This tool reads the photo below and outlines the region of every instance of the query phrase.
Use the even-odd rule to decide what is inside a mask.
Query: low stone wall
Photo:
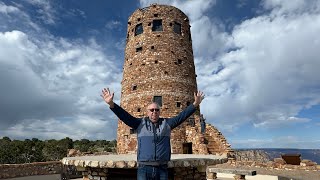
[[[1,164],[0,167],[0,179],[10,178],[28,176],[37,175],[41,175],[58,174],[62,172],[62,165],[61,161],[54,161],[50,162],[40,162],[21,164]]]
[[[120,155],[112,155],[90,156],[68,157],[62,159],[62,164],[66,166],[72,166],[76,167],[77,171],[82,173],[83,176],[83,180],[104,180],[108,179],[119,180],[131,180],[136,179],[137,175],[137,165],[136,154],[122,154]],[[209,165],[214,165],[219,164],[226,163],[228,160],[227,156],[211,155],[189,154],[172,154],[171,161],[168,162],[169,180],[206,180],[206,167]]]
[[[174,168],[174,180],[206,180],[206,175],[205,166],[201,167],[194,168],[184,167],[180,167]]]
[[[131,180],[136,179],[137,175],[137,170],[136,168],[132,169],[118,168],[96,168],[86,167],[88,168],[83,168],[84,171],[82,171],[83,176],[83,180],[97,180],[95,179],[104,180],[110,179],[121,180]],[[169,174],[169,180],[206,180],[206,166],[199,166],[197,167],[180,167],[168,168]]]

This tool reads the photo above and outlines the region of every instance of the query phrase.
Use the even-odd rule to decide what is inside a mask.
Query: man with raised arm
[[[131,115],[117,104],[113,102],[114,93],[110,92],[109,88],[103,88],[101,96],[104,100],[110,107],[110,108],[118,117],[122,121],[127,125],[134,129],[137,133],[138,148],[137,153],[138,168],[137,179],[140,180],[168,180],[168,175],[167,164],[170,160],[171,156],[171,149],[170,140],[171,130],[176,127],[182,123],[190,116],[195,112],[197,108],[204,98],[203,92],[199,91],[194,94],[194,102],[176,116],[171,118],[160,118],[160,108],[158,104],[154,102],[147,106],[147,117],[141,118],[136,118]]]

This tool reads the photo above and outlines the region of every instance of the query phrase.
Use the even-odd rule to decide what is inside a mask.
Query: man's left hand
[[[199,106],[200,102],[201,103],[205,96],[203,92],[199,91],[197,92],[195,92],[194,95],[194,101],[193,105],[196,107]]]

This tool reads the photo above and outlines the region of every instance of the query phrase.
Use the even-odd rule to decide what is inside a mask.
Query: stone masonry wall
[[[194,101],[193,93],[197,91],[196,77],[189,20],[187,16],[180,10],[172,6],[154,4],[145,8],[136,10],[128,19],[127,37],[123,70],[121,97],[120,105],[131,114],[136,117],[142,117],[147,116],[146,109],[148,104],[152,102],[155,96],[160,96],[162,99],[161,116],[166,118],[175,116]],[[231,150],[230,146],[220,132],[213,126],[207,124],[207,130],[205,134],[201,134],[200,129],[200,107],[187,121],[171,131],[171,152],[174,154],[190,153],[186,143],[192,143],[192,153],[197,154],[217,154],[227,153]],[[118,121],[117,142],[117,154],[130,154],[137,153],[137,134],[121,121]],[[157,20],[162,20],[162,31],[154,31],[153,26]]]
[[[87,168],[85,169],[87,170],[82,172],[83,176],[83,180],[97,180],[97,179],[101,180],[105,180],[109,179],[109,177],[112,179],[120,179],[120,178],[116,176],[117,178],[114,177],[114,174],[121,174],[122,178],[124,179],[128,179],[135,180],[136,178],[136,170],[132,172],[132,169],[125,171],[121,169],[116,170],[112,169],[102,168]],[[171,179],[178,180],[206,180],[206,176],[205,167],[177,167],[168,169],[170,177],[170,172],[173,172],[174,177],[168,178],[171,180]]]
[[[0,167],[0,179],[10,178],[27,176],[40,175],[58,174],[62,172],[62,163],[59,161],[54,161],[50,162],[38,162],[34,163],[18,164],[1,164]]]
[[[194,127],[190,126],[187,127],[187,131],[186,132],[187,136],[187,140],[188,142],[192,142],[193,152],[191,153],[196,154],[217,154],[221,155],[223,154],[227,154],[227,155],[232,152],[231,146],[226,140],[220,131],[218,131],[215,127],[208,123],[206,123],[206,130],[204,134],[200,133],[200,124],[197,119]]]
[[[153,100],[154,96],[162,96],[161,117],[171,117],[176,115],[194,101],[193,92],[197,91],[196,77],[194,64],[189,21],[187,16],[180,10],[172,6],[154,4],[143,9],[137,9],[129,18],[128,23],[127,40],[125,52],[125,60],[123,70],[123,75],[121,97],[121,106],[131,114],[138,117],[146,116],[146,108]],[[136,135],[123,123],[119,121],[118,125],[117,142],[118,154],[136,153]],[[185,124],[173,130],[171,143],[173,153],[183,153],[182,144],[186,141],[185,136]],[[155,20],[162,20],[162,31],[151,31]],[[143,31],[140,35],[135,35],[136,29],[138,24],[142,24]],[[174,27],[176,23],[181,25],[181,33],[174,32]]]

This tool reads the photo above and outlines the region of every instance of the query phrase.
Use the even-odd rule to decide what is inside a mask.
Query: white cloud
[[[191,21],[191,28],[195,59],[198,87],[205,92],[207,96],[201,106],[201,110],[206,116],[208,121],[219,127],[222,131],[228,133],[233,132],[244,123],[250,123],[259,128],[272,128],[284,125],[310,122],[310,119],[297,117],[298,113],[304,109],[320,103],[320,98],[319,94],[320,88],[318,84],[320,75],[317,69],[320,65],[319,56],[320,40],[317,35],[320,29],[319,1],[305,1],[297,0],[290,2],[274,0],[264,0],[261,6],[270,11],[262,15],[245,21],[237,25],[230,34],[224,31],[223,25],[206,15],[208,9],[215,5],[216,1],[149,1],[140,0],[141,7],[147,7],[152,3],[167,4],[176,6],[188,15]],[[239,1],[240,5],[247,2]]]
[[[19,9],[13,6],[8,6],[3,3],[4,2],[0,2],[0,13],[4,13],[5,14],[19,12]]]
[[[56,13],[55,8],[52,7],[51,2],[52,1],[44,0],[30,0],[26,2],[28,2],[38,8],[37,11],[38,14],[39,12],[39,16],[38,17],[46,24],[55,24],[58,16],[57,15],[57,11]]]
[[[41,29],[37,24],[33,22],[28,14],[23,11],[23,6],[22,6],[19,4],[15,4],[16,6],[17,7],[13,6],[7,5],[2,2],[0,2],[0,23],[1,21],[0,27],[0,31],[4,31],[7,29],[16,29],[14,30],[20,29],[20,28],[30,32],[34,30],[38,31],[42,30]]]
[[[292,15],[297,14],[308,12],[318,12],[319,14],[320,6],[320,1],[318,0],[293,0],[289,1],[275,0],[265,0],[263,1],[262,2],[262,6],[263,5],[265,9],[272,10],[271,16],[272,15],[277,15],[281,14],[284,15],[288,14]]]
[[[112,29],[110,30],[115,29],[116,29],[122,24],[118,21],[113,21],[115,20],[107,22],[105,26],[107,29]]]
[[[193,21],[202,17],[209,8],[216,4],[216,0],[201,0],[193,1],[175,0],[140,0],[140,3],[141,7],[145,7],[150,6],[150,5],[155,3],[160,4],[171,5],[178,8],[188,15],[189,19],[192,21]]]
[[[272,13],[272,16],[264,15],[247,20],[236,26],[232,33],[233,43],[237,49],[228,53],[222,53],[216,58],[214,62],[210,59],[210,53],[206,53],[197,61],[204,61],[197,64],[197,68],[199,88],[210,94],[206,101],[204,101],[201,108],[208,119],[219,124],[238,126],[242,122],[252,121],[256,126],[265,128],[272,127],[282,124],[304,123],[311,121],[308,119],[295,117],[301,110],[320,103],[320,87],[318,83],[320,75],[318,69],[320,65],[319,57],[320,39],[317,34],[320,30],[320,14],[308,12],[283,16],[278,13]],[[223,68],[216,74],[212,73],[219,65]],[[216,42],[211,35],[206,41]],[[230,47],[228,41],[224,41],[225,47]],[[194,46],[196,51],[201,46]],[[194,38],[197,39],[199,35],[196,33]],[[295,9],[287,7],[286,10]],[[222,33],[217,32],[218,36]],[[230,36],[225,39],[231,39]]]
[[[24,120],[18,124],[15,125],[3,131],[4,135],[11,137],[14,139],[18,139],[31,138],[35,137],[41,139],[62,139],[66,137],[69,137],[73,139],[106,139],[111,140],[114,138],[114,134],[116,134],[116,128],[115,123],[96,119],[92,116],[80,115],[79,116],[70,118],[56,119],[39,120],[37,119]],[[113,120],[116,122],[116,119]]]
[[[271,128],[271,127],[275,128],[284,127],[291,124],[302,123],[310,122],[312,120],[307,118],[290,117],[286,117],[288,116],[287,114],[283,114],[281,115],[277,114],[274,116],[272,116],[272,112],[268,112],[268,114],[264,113],[267,116],[259,116],[263,113],[258,113],[259,118],[260,119],[265,119],[265,121],[259,122],[256,124],[254,124],[255,127],[259,127],[262,128],[267,127]]]
[[[213,21],[208,17],[204,16],[192,22],[191,25],[192,41],[194,49],[194,53],[196,57],[202,57],[204,55],[208,56],[209,60],[213,60],[212,58],[216,56],[230,48],[233,47],[232,41],[232,37],[227,33],[226,32],[222,32],[217,23]],[[198,63],[196,58],[196,63]]]
[[[121,72],[112,61],[104,54],[104,50],[92,39],[88,42],[71,41],[64,39],[53,39],[48,36],[41,36],[42,41],[37,41],[37,37],[32,37],[20,31],[8,31],[0,34],[0,62],[1,66],[0,77],[2,84],[0,88],[1,93],[0,97],[1,115],[1,129],[9,128],[7,135],[18,137],[31,137],[36,134],[38,127],[30,125],[26,127],[25,122],[31,122],[26,119],[31,119],[38,124],[40,122],[51,127],[58,127],[58,124],[65,129],[70,126],[67,132],[61,131],[51,133],[50,129],[43,133],[39,132],[43,137],[50,137],[50,134],[60,136],[70,135],[74,132],[81,137],[102,138],[106,139],[110,135],[113,139],[115,134],[104,133],[104,129],[87,126],[89,129],[84,128],[85,121],[92,125],[102,122],[100,127],[106,127],[108,120],[113,127],[116,123],[116,117],[110,116],[111,112],[106,111],[107,107],[99,96],[103,87],[107,86],[120,93]],[[65,125],[60,124],[59,117],[70,117],[74,123],[79,125],[80,127],[70,124],[68,120]],[[95,129],[97,136],[90,134]],[[53,125],[48,125],[48,123],[53,123]],[[79,127],[82,131],[77,130]]]

